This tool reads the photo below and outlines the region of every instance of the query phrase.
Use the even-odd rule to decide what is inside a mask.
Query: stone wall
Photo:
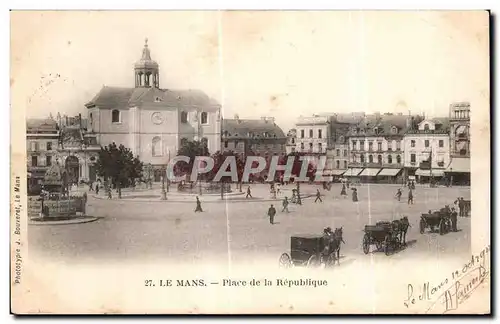
[[[70,199],[58,200],[44,200],[44,206],[47,212],[45,217],[51,218],[68,217],[80,215],[85,213],[85,205],[83,197],[71,197]],[[41,207],[42,203],[35,198],[28,198],[28,218],[40,217]]]

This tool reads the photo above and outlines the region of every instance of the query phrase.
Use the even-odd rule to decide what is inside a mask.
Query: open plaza
[[[340,196],[341,184],[333,184],[330,190],[323,190],[320,185],[301,185],[302,205],[290,204],[288,213],[282,211],[282,201],[285,196],[291,197],[294,185],[284,186],[276,200],[269,193],[269,184],[251,184],[252,198],[245,198],[247,186],[243,186],[242,194],[235,187],[232,195],[227,194],[222,201],[219,195],[199,195],[203,211],[195,213],[196,195],[179,193],[171,189],[166,201],[160,200],[160,188],[125,190],[122,199],[108,199],[103,192],[97,196],[92,192],[88,193],[87,214],[99,219],[91,223],[29,227],[30,254],[34,257],[48,258],[55,261],[64,260],[80,263],[102,261],[123,261],[127,259],[150,261],[159,260],[198,265],[213,262],[223,262],[252,264],[263,262],[277,265],[281,253],[290,251],[290,236],[304,234],[321,234],[325,227],[343,227],[345,244],[340,247],[340,266],[346,266],[357,261],[371,257],[375,260],[422,258],[430,259],[470,254],[471,217],[458,217],[458,232],[450,232],[444,235],[427,231],[420,235],[419,228],[420,215],[430,210],[438,210],[446,205],[452,206],[457,197],[470,198],[470,187],[441,187],[417,186],[414,192],[414,205],[407,205],[407,189],[403,187],[403,194],[400,202],[395,199],[395,192],[402,186],[382,184],[363,184],[357,186],[359,202],[353,202],[350,196],[344,198]],[[407,215],[411,225],[407,237],[407,247],[387,256],[382,252],[363,253],[362,244],[364,226],[383,220],[391,221]],[[272,203],[277,209],[274,226],[270,224],[267,212]],[[322,202],[314,202],[317,188],[322,193]]]

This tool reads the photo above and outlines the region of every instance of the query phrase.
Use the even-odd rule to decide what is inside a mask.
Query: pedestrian
[[[198,196],[196,196],[196,207],[195,212],[203,212],[201,205],[201,201],[200,201]]]
[[[297,192],[297,196],[296,200],[297,200],[296,204],[301,205],[302,205],[301,199],[300,192]]]
[[[270,224],[274,225],[274,217],[276,213],[276,210],[272,204],[271,204],[270,208],[268,210],[268,215],[270,220]]]
[[[276,192],[279,196],[281,193],[281,183],[277,183],[276,186]]]
[[[291,201],[292,203],[296,203],[297,198],[296,191],[297,193],[296,189],[292,189],[292,194]]]
[[[400,201],[402,194],[402,192],[400,188],[399,188],[396,194],[396,197],[398,201]]]
[[[411,186],[408,192],[408,204],[412,203],[411,204],[415,203],[413,201],[413,192],[411,188]]]
[[[320,189],[317,189],[316,196],[316,198],[314,202],[316,203],[319,199],[320,202],[323,202],[321,198],[321,194],[319,190]]]
[[[285,196],[283,203],[283,208],[282,212],[283,212],[287,211],[285,212],[289,213],[288,207],[289,203],[288,198]]]
[[[457,210],[458,208],[458,215],[461,216],[462,216],[462,212],[460,208],[461,204],[460,203],[460,197],[456,197],[458,198],[454,201],[454,204],[456,208]]]
[[[352,188],[352,201],[354,202],[358,202],[357,188],[356,190],[356,188]]]
[[[451,216],[452,230],[453,232],[457,232],[457,213],[454,207],[452,207],[451,210]]]
[[[112,192],[111,188],[108,188],[107,192],[108,190],[108,199],[112,199]]]
[[[251,194],[251,190],[250,186],[248,186],[247,191],[246,198],[253,198]]]
[[[461,198],[460,196],[459,201],[459,206],[460,214],[459,214],[461,217],[465,217],[466,216],[465,209],[465,203],[462,196]]]
[[[95,190],[97,196],[99,193],[99,183],[96,183]]]
[[[344,198],[344,200],[347,196],[346,188],[346,184],[344,183],[343,182],[341,192],[341,196],[345,197]]]
[[[414,190],[415,190],[415,181],[412,181],[411,185],[411,189]]]
[[[89,183],[89,192],[94,191],[93,188],[93,183],[91,180]]]

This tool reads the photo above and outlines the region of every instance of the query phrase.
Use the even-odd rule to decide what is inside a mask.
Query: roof
[[[263,133],[267,132],[269,137],[282,138],[286,138],[286,137],[283,131],[277,124],[270,120],[254,119],[223,119],[222,126],[222,132],[224,137],[249,137],[249,134],[253,134],[255,138],[256,137],[265,137]]]
[[[43,131],[45,132],[50,131],[57,132],[57,123],[55,120],[47,118],[48,119],[37,119],[31,118],[33,119],[27,119],[26,123],[26,127],[27,131]]]
[[[87,108],[91,108],[95,106],[102,109],[113,109],[117,108],[121,109],[138,106],[144,103],[154,103],[172,107],[201,107],[209,111],[218,109],[220,105],[217,101],[207,95],[202,91],[193,89],[183,90],[159,89],[153,87],[149,88],[132,88],[110,87],[104,86],[94,98],[86,104]]]
[[[349,136],[355,136],[359,135],[368,136],[375,136],[382,135],[380,136],[391,135],[402,135],[408,130],[407,123],[407,118],[413,118],[414,122],[414,127],[416,127],[416,123],[419,123],[423,118],[419,116],[393,115],[394,114],[386,114],[382,115],[378,114],[372,114],[366,116],[362,121],[358,123],[355,127],[365,130],[363,134],[356,132],[355,134],[351,128],[348,133]],[[397,132],[393,134],[392,130],[393,126],[397,128]],[[375,129],[378,129],[378,133],[375,133]]]

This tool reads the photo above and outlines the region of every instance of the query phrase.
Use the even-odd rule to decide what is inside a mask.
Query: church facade
[[[211,154],[221,149],[221,105],[200,90],[173,90],[160,88],[159,71],[159,64],[152,60],[150,50],[146,40],[141,58],[134,66],[134,88],[103,87],[95,97],[85,105],[87,109],[87,131],[96,135],[97,141],[101,146],[105,146],[113,142],[124,145],[132,150],[142,162],[158,167],[166,165],[170,159],[176,156],[178,150],[185,141],[199,140],[206,145]]]

